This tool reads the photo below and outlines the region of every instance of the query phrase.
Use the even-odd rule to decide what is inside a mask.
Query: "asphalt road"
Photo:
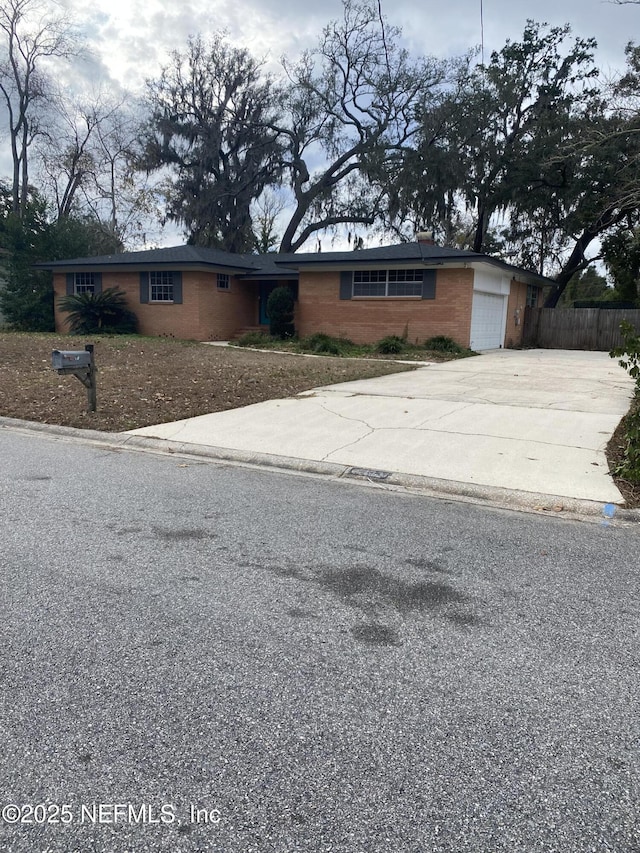
[[[170,853],[305,851],[359,853],[639,852],[639,530],[513,513],[349,483],[103,448],[4,431],[0,437],[0,641],[0,850],[12,853]]]

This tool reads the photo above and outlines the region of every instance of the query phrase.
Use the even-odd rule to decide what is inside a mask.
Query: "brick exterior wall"
[[[510,294],[508,298],[507,313],[504,344],[505,348],[512,348],[519,347],[522,342],[523,326],[527,292],[527,284],[512,279],[510,287]]]
[[[126,293],[129,306],[138,318],[140,334],[199,340],[228,340],[238,328],[256,324],[258,317],[258,283],[237,280],[231,277],[229,291],[217,289],[217,274],[203,271],[184,271],[182,277],[183,302],[179,304],[167,303],[140,303],[140,277],[138,272],[113,272],[102,273],[102,289],[116,287]],[[56,332],[67,332],[66,315],[58,309],[58,300],[66,294],[66,274],[55,274],[54,282]]]
[[[229,291],[217,290],[215,274],[205,273],[186,273],[183,279],[183,299],[185,291],[184,278],[190,282],[190,286],[196,288],[200,313],[200,323],[198,340],[229,340],[239,328],[255,325],[258,319],[258,282],[239,281],[231,277]]]
[[[332,336],[349,338],[356,343],[373,343],[388,335],[403,335],[406,328],[409,342],[423,342],[426,338],[438,335],[447,335],[465,347],[469,345],[473,286],[473,269],[438,269],[436,280],[436,298],[432,300],[413,298],[358,298],[344,301],[339,298],[340,272],[299,272],[299,296],[296,315],[296,330],[301,337],[322,331]]]
[[[435,299],[403,298],[359,298],[340,301],[340,272],[300,272],[295,317],[296,330],[301,337],[320,332],[350,339],[357,343],[373,343],[388,335],[407,335],[410,342],[419,342],[436,335],[447,335],[463,346],[469,346],[473,292],[473,269],[437,269]],[[102,272],[102,288],[116,287],[126,292],[131,310],[137,315],[141,334],[197,340],[227,340],[243,327],[256,326],[258,321],[259,283],[230,278],[230,291],[218,290],[215,272],[183,271],[182,282],[183,302],[179,304],[140,304],[139,272]],[[521,344],[527,285],[513,280],[509,294],[504,347],[516,347]],[[63,333],[68,331],[63,313],[59,311],[58,300],[66,294],[66,274],[55,274],[54,280],[56,331]]]

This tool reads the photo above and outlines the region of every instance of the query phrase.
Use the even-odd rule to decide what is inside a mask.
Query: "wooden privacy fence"
[[[527,307],[525,311],[522,342],[524,346],[546,348],[608,351],[623,343],[620,333],[620,324],[625,320],[640,331],[640,309],[620,309],[574,308],[567,309]]]

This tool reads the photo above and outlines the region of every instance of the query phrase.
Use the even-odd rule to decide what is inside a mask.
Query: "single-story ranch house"
[[[66,295],[117,288],[125,292],[131,309],[137,315],[141,334],[214,341],[232,339],[248,329],[268,328],[267,298],[278,284],[293,288],[295,299],[295,328],[300,337],[320,332],[369,344],[389,335],[407,335],[409,342],[422,342],[431,336],[444,335],[476,350],[519,346],[525,307],[540,305],[540,290],[554,282],[484,254],[440,247],[419,233],[417,241],[357,251],[263,255],[235,254],[188,245],[97,257],[55,261],[37,266],[53,271],[57,331],[66,332],[65,315],[59,310],[59,299]]]

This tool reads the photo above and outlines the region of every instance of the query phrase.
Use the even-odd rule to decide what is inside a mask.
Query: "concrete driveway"
[[[314,389],[294,398],[270,401],[243,408],[135,430],[134,434],[241,452],[298,458],[310,462],[327,462],[467,484],[592,501],[622,503],[622,497],[610,478],[604,451],[609,438],[628,409],[634,383],[607,353],[551,350],[500,350],[463,360],[426,366],[410,372]]]

